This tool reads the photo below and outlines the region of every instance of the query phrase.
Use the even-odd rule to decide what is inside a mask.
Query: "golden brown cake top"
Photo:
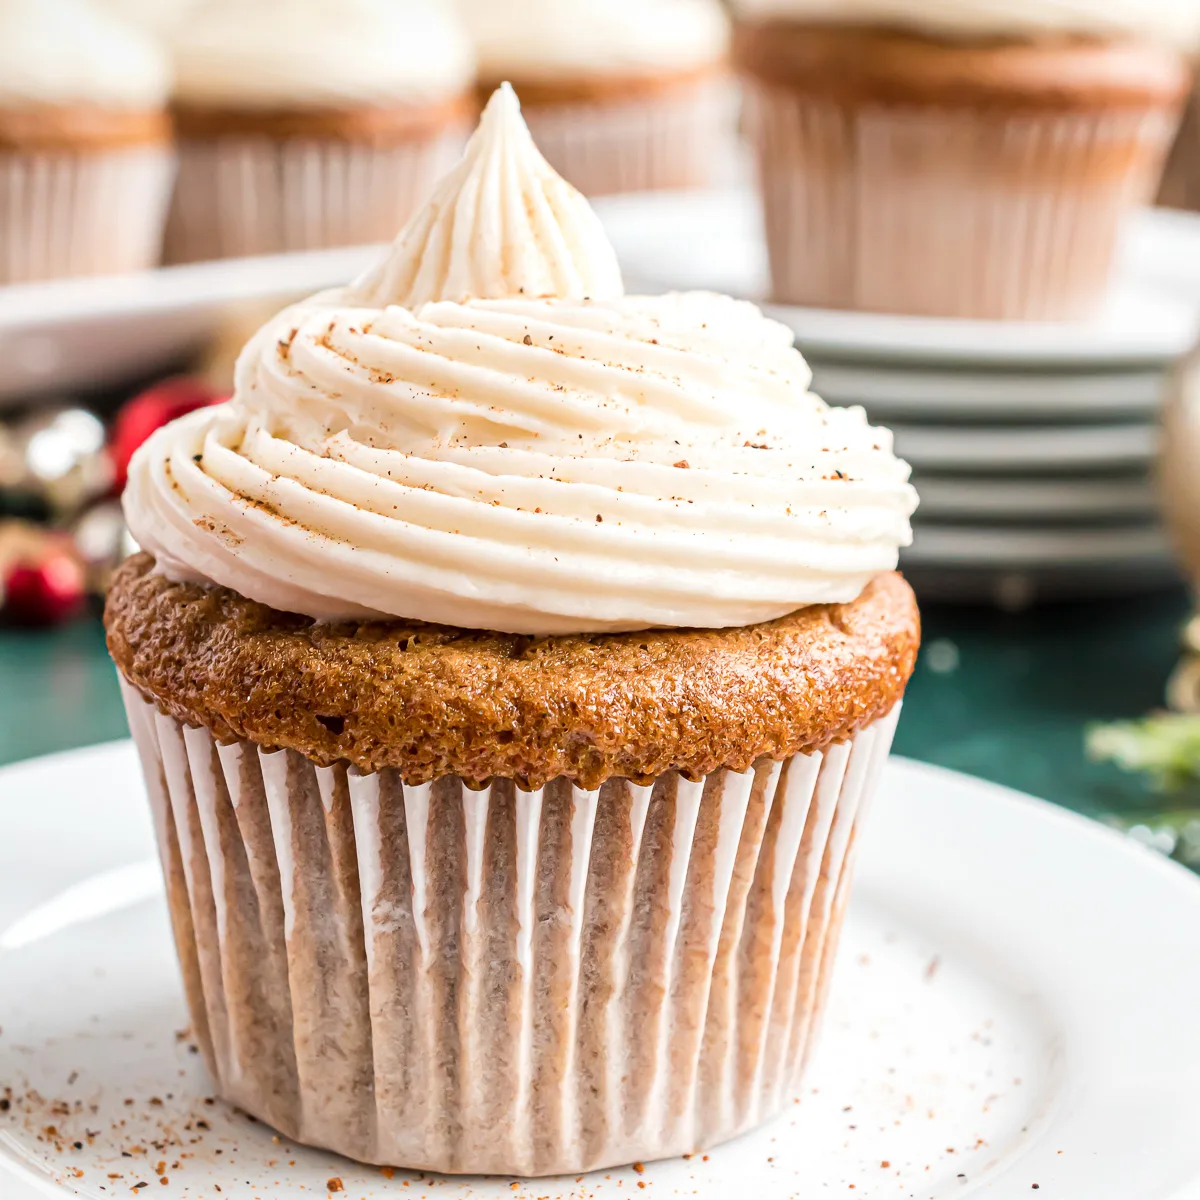
[[[264,747],[294,749],[322,765],[344,760],[367,772],[395,766],[410,784],[454,774],[476,784],[498,776],[532,788],[562,776],[593,789],[612,776],[646,781],[672,769],[697,778],[724,766],[741,771],[761,756],[780,758],[849,736],[895,706],[911,673],[919,643],[919,619],[912,591],[898,574],[882,574],[851,604],[812,606],[766,624],[722,630],[670,630],[532,638],[403,622],[320,624],[249,601],[227,589],[171,582],[144,553],[129,560],[114,578],[105,614],[109,648],[123,676],[163,710],[182,721],[209,728],[220,741],[246,739]]]
[[[742,70],[769,83],[850,103],[998,104],[1070,110],[1098,105],[1134,106],[1175,101],[1185,95],[1190,85],[1190,71],[1183,55],[1170,47],[1130,39],[1110,40],[1062,36],[1041,38],[952,40],[895,29],[775,19],[741,22],[735,30],[734,59]]]
[[[171,128],[165,110],[110,109],[88,104],[58,105],[41,104],[0,110],[0,149],[21,153],[55,151],[79,153],[98,152],[134,146],[165,144],[170,140]]]
[[[262,107],[240,108],[228,105],[176,102],[172,107],[173,124],[180,138],[202,140],[229,137],[266,137],[274,139],[324,139],[377,146],[388,146],[436,136],[459,122],[464,123],[473,116],[474,99],[465,93],[455,97],[422,103],[361,104],[353,106]]]

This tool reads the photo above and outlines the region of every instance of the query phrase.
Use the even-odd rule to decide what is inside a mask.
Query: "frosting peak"
[[[494,93],[459,165],[442,181],[423,210],[417,213],[399,236],[388,258],[353,285],[352,294],[365,305],[398,305],[411,309],[432,301],[456,302],[511,297],[610,300],[624,294],[617,258],[596,215],[584,197],[553,171],[533,142],[514,91],[506,82]]]

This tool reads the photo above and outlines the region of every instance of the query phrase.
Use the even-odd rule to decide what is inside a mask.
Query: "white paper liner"
[[[174,169],[174,156],[166,146],[145,146],[90,152],[52,151],[26,152],[0,151],[0,285],[79,276],[128,273],[157,265]]]
[[[576,103],[557,105],[530,105],[522,111],[537,145],[552,167],[585,195],[707,187],[726,172],[734,147],[735,96],[723,80],[706,79],[689,86],[671,87],[652,95],[621,102]]]
[[[1156,189],[1179,114],[1169,107],[1044,114],[930,107],[878,106],[846,107],[792,90],[746,82],[746,125],[758,156],[775,301],[793,304],[966,318],[1056,320],[1084,317],[1096,309],[1105,295],[1122,219]]]
[[[218,746],[205,729],[183,727],[123,684],[129,719],[145,770],[195,1037],[223,1096],[291,1137],[364,1161],[436,1171],[525,1175],[572,1172],[695,1151],[733,1136],[778,1112],[795,1092],[822,1008],[851,874],[855,832],[887,758],[899,707],[846,744],[689,783],[672,772],[646,787],[614,779],[593,793],[561,780],[529,793],[501,780],[477,792],[453,778],[406,787],[392,769],[368,776],[342,766],[319,768],[293,751],[265,752],[248,743]]]
[[[277,139],[237,136],[181,142],[179,175],[167,225],[165,259],[173,263],[317,249],[392,240],[462,150],[466,132],[456,124],[442,133],[389,146],[375,146],[344,140]]]

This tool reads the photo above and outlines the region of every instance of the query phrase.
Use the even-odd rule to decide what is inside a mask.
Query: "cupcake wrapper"
[[[887,757],[899,708],[843,744],[690,782],[672,772],[645,786],[616,779],[591,792],[561,780],[529,793],[504,780],[474,791],[455,778],[407,787],[393,769],[370,775],[243,743],[226,745],[157,711],[126,684],[126,707],[148,781],[194,1032],[223,1096],[293,1138],[365,1161],[427,1170],[525,1175],[571,1172],[688,1152],[722,1141],[776,1113],[793,1096],[823,1003],[848,890],[856,829]]]
[[[174,154],[164,146],[145,146],[99,152],[0,152],[0,285],[78,276],[128,273],[157,265],[174,169]]]
[[[537,145],[552,167],[585,195],[709,186],[733,153],[734,103],[729,87],[721,81],[706,80],[691,87],[667,89],[654,95],[617,103],[531,105],[523,113]]]
[[[1136,205],[1149,199],[1157,185],[1179,114],[1168,108],[1044,114],[928,107],[849,107],[752,81],[747,85],[747,125],[758,156],[775,301],[802,305],[989,319],[1071,319],[1093,312],[1105,295],[1121,220]]]
[[[179,176],[167,226],[165,258],[173,263],[317,249],[393,239],[462,149],[464,132],[457,127],[435,136],[389,146],[375,146],[344,140],[279,140],[231,136],[211,141],[188,141],[181,144]]]

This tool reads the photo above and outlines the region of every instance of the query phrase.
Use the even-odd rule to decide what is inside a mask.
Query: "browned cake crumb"
[[[919,619],[912,591],[898,574],[881,575],[851,604],[808,607],[771,623],[725,630],[670,630],[533,638],[407,622],[321,624],[254,603],[227,589],[172,582],[153,571],[153,559],[144,553],[127,561],[113,580],[105,615],[109,649],[123,676],[172,717],[210,729],[221,742],[245,739],[267,748],[291,748],[322,765],[345,760],[366,772],[394,766],[410,784],[454,774],[479,785],[496,776],[535,788],[561,776],[593,789],[612,776],[645,782],[673,769],[699,778],[723,766],[743,771],[761,756],[780,758],[848,736],[895,706],[913,669],[919,641]]]

